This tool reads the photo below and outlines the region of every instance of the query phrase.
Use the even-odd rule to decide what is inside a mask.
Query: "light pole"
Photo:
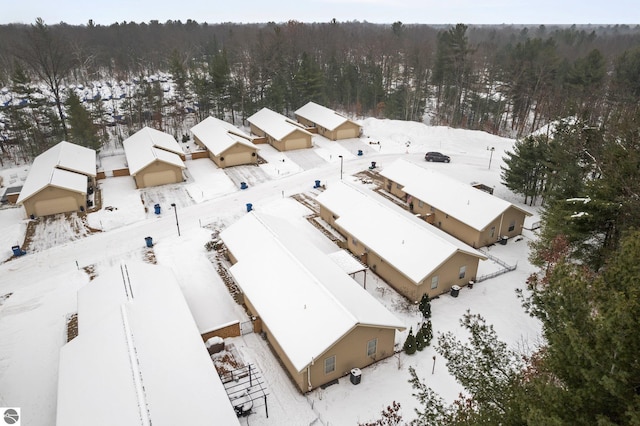
[[[344,179],[343,178],[343,156],[341,155],[337,156],[340,158],[340,180]]]
[[[176,224],[178,233],[178,236],[180,236],[180,231],[178,218],[177,211],[177,207],[175,203],[171,203],[171,207],[173,207],[175,215],[176,220]]]
[[[490,170],[491,166],[492,156],[495,149],[495,147],[490,147],[492,148],[488,148],[486,149],[490,150],[490,156],[489,167],[488,167]]]

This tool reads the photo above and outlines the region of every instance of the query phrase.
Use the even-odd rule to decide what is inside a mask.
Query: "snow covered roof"
[[[66,426],[83,425],[178,425],[239,424],[220,379],[211,361],[174,276],[167,268],[141,263],[134,263],[122,268],[112,268],[78,291],[78,304],[79,336],[61,348],[58,387],[57,424]]]
[[[247,119],[250,123],[259,128],[267,134],[277,140],[281,140],[296,130],[303,132],[309,135],[312,135],[307,131],[302,126],[283,115],[273,111],[267,108],[263,108]]]
[[[184,152],[181,147],[172,135],[146,126],[129,137],[128,140],[147,140],[151,141],[153,146],[179,155],[184,155]]]
[[[478,251],[419,219],[405,212],[372,191],[337,181],[317,197],[316,201],[338,216],[336,223],[355,238],[375,252],[416,284],[420,282],[457,252],[463,252],[482,259],[486,258]]]
[[[364,265],[354,258],[354,256],[349,252],[345,250],[340,250],[326,255],[344,271],[348,274],[351,274],[369,269],[366,265]]]
[[[355,327],[360,325],[404,330],[404,324],[399,320],[322,252],[300,237],[296,229],[280,218],[253,212],[246,215],[221,233],[221,237],[238,262],[229,269],[232,274],[297,371],[301,371]]]
[[[399,159],[383,169],[379,174],[404,186],[402,190],[406,193],[430,205],[479,231],[483,230],[499,216],[512,206],[530,216],[530,213],[506,201],[457,180],[441,174],[433,170],[423,168],[416,164]]]
[[[152,163],[157,160],[183,168],[186,167],[180,156],[183,152],[176,140],[171,135],[148,127],[145,127],[133,135],[123,141],[126,156],[130,174],[134,175]]]
[[[335,129],[346,122],[350,121],[349,119],[341,115],[335,111],[312,102],[307,103],[307,104],[295,111],[295,114],[331,131]]]
[[[37,193],[49,185],[78,192],[87,192],[87,176],[96,177],[96,154],[95,150],[63,141],[39,155],[34,160],[17,201],[18,205]]]
[[[231,124],[219,119],[210,116],[195,126],[190,129],[194,136],[200,140],[210,152],[217,156],[232,146],[236,144],[244,145],[253,149],[258,149],[251,141],[251,137]]]

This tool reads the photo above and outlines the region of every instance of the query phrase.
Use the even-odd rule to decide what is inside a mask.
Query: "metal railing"
[[[517,263],[514,265],[509,265],[502,260],[496,257],[491,255],[483,250],[479,250],[488,258],[504,268],[492,273],[487,274],[480,276],[475,279],[475,282],[481,282],[501,275],[515,270],[517,267]]]

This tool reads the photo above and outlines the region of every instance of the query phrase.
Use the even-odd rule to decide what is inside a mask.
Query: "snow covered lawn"
[[[114,177],[98,181],[98,186],[102,193],[102,209],[96,212],[87,215],[89,225],[93,228],[100,229],[106,231],[128,224],[137,222],[146,219],[145,211],[139,194],[135,187],[135,183],[132,177],[126,176],[121,177]]]

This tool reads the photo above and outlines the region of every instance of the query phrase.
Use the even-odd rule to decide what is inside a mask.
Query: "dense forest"
[[[516,138],[513,149],[506,155],[501,177],[505,185],[531,205],[542,204],[542,227],[532,247],[531,261],[540,270],[531,276],[520,298],[525,309],[542,323],[543,339],[525,354],[507,347],[483,318],[470,312],[460,322],[471,338],[463,341],[453,334],[437,335],[436,351],[447,360],[448,369],[466,390],[454,404],[446,404],[419,378],[426,373],[412,370],[410,379],[421,406],[412,416],[394,402],[373,425],[403,425],[402,415],[421,425],[640,425],[640,203],[640,26],[442,26],[340,22],[316,23],[214,24],[180,21],[73,26],[62,23],[50,26],[38,19],[33,25],[0,25],[0,144],[3,156],[19,151],[26,160],[63,139],[99,149],[109,140],[120,139],[146,125],[184,136],[185,121],[213,115],[241,124],[263,106],[288,115],[311,100],[356,117],[371,116],[482,130]],[[98,89],[104,84],[111,89],[106,99]]]
[[[634,108],[640,96],[640,27],[618,26],[444,26],[392,24],[386,25],[359,22],[232,24],[207,24],[189,20],[145,23],[125,22],[104,26],[89,21],[86,25],[48,24],[38,19],[33,25],[0,25],[0,85],[4,86],[0,113],[4,124],[3,140],[27,145],[26,154],[34,155],[62,138],[75,139],[70,131],[85,124],[81,106],[91,114],[95,129],[81,130],[76,142],[97,147],[109,135],[103,128],[116,122],[127,126],[126,134],[148,124],[177,134],[186,113],[195,113],[198,120],[210,115],[241,122],[264,106],[287,115],[310,100],[358,117],[366,116],[417,121],[485,131],[515,137],[523,136],[559,118],[575,116],[599,126],[617,119],[619,110]],[[77,106],[71,89],[106,84],[129,84],[125,99],[117,104],[94,96]],[[173,89],[168,97],[159,80],[149,77],[165,73]],[[84,140],[94,130],[98,139]]]

